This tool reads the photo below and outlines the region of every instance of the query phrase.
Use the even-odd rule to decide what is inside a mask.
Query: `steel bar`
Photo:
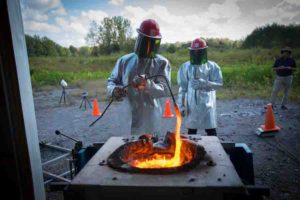
[[[44,174],[51,177],[56,180],[62,181],[70,183],[72,181],[70,180],[60,176],[47,171],[43,170],[43,174]]]
[[[69,171],[67,171],[63,173],[58,175],[60,177],[64,177],[70,174],[71,173],[70,169]],[[55,179],[52,178],[47,180],[44,182],[45,185],[53,181]],[[73,169],[72,172],[74,171]]]
[[[66,148],[55,145],[48,143],[40,143],[40,145],[51,148],[55,149],[60,151],[67,152],[71,153],[73,151],[70,149]]]
[[[44,166],[48,164],[52,163],[56,161],[66,157],[70,155],[71,155],[71,153],[67,153],[65,154],[64,154],[53,159],[47,161],[43,163],[42,162],[42,166]]]

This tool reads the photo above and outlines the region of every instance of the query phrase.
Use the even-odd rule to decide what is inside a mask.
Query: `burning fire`
[[[181,114],[177,105],[175,105],[176,121],[175,133],[175,137],[169,138],[171,141],[169,147],[166,149],[161,149],[154,147],[152,143],[144,144],[139,144],[135,147],[126,152],[125,160],[132,166],[139,168],[172,168],[180,166],[191,161],[196,150],[191,147],[188,142],[186,142],[181,138],[180,133],[180,129],[182,121]]]

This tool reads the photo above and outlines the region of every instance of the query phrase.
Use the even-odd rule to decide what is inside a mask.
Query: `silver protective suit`
[[[181,111],[184,111],[186,116],[185,124],[186,128],[193,129],[209,129],[217,127],[216,118],[216,94],[215,90],[222,86],[223,82],[222,73],[219,66],[215,63],[211,61],[201,65],[192,65],[189,61],[183,64],[182,64],[179,70],[178,75],[179,94],[178,95],[178,105]],[[192,85],[195,81],[192,80],[198,80],[199,85]],[[202,84],[199,83],[205,82]]]
[[[132,87],[127,87],[127,96],[131,111],[132,118],[131,127],[131,134],[138,134],[138,135],[147,133],[160,134],[161,127],[162,109],[161,103],[159,98],[171,95],[170,94],[167,85],[164,79],[160,77],[161,78],[148,79],[144,90],[140,91]],[[111,75],[108,79],[107,94],[111,98],[114,88],[117,86],[125,86],[131,83],[135,76],[145,74],[147,77],[155,75],[165,75],[170,84],[171,76],[171,68],[168,60],[158,54],[155,58],[139,58],[135,53],[131,53],[120,58],[117,61]],[[124,113],[119,114],[125,117],[129,115]]]

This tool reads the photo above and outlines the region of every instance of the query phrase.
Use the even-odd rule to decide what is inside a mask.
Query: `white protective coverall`
[[[131,111],[132,116],[131,129],[131,134],[135,134],[137,135],[149,133],[160,134],[161,127],[162,109],[161,103],[159,98],[169,96],[170,92],[164,79],[160,77],[159,78],[147,79],[147,83],[144,90],[140,91],[130,86],[127,89],[127,96]],[[164,75],[168,80],[170,85],[171,75],[171,68],[168,60],[162,56],[157,54],[155,58],[139,58],[135,53],[131,53],[119,58],[113,70],[111,75],[108,79],[107,91],[107,95],[111,97],[116,86],[125,86],[132,83],[133,78],[137,75],[141,75],[145,74],[147,77],[155,75]],[[120,113],[124,118],[127,115]]]
[[[179,70],[178,75],[179,94],[178,95],[178,105],[181,111],[184,111],[186,116],[185,126],[189,129],[211,129],[217,127],[216,118],[216,94],[215,90],[222,86],[223,82],[222,73],[219,66],[215,62],[209,61],[207,63],[200,65],[192,65],[189,61],[183,64],[182,64]],[[206,82],[202,85],[195,85],[193,80],[198,80],[201,79]]]

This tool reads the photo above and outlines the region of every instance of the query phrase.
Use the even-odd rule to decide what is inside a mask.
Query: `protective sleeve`
[[[178,103],[177,101],[180,111],[184,111],[185,109],[185,104],[184,104],[187,91],[188,91],[188,81],[187,74],[184,69],[184,65],[181,65],[181,66],[178,72],[177,78],[177,82],[179,87],[178,96]]]
[[[113,91],[116,86],[123,86],[122,81],[122,70],[121,59],[118,59],[110,76],[107,81],[107,95],[108,97],[112,97]]]
[[[147,79],[147,83],[145,88],[145,92],[149,94],[151,97],[155,98],[159,98],[163,97],[170,96],[170,93],[166,82],[164,78],[162,77],[158,77],[151,79]],[[165,66],[160,66],[160,69],[157,75],[162,75],[166,77],[169,84],[171,87],[171,67],[168,61],[163,65]]]
[[[211,72],[208,80],[207,83],[206,89],[209,90],[216,90],[222,87],[223,85],[223,78],[221,70],[219,66],[215,63],[214,62],[214,66]]]

